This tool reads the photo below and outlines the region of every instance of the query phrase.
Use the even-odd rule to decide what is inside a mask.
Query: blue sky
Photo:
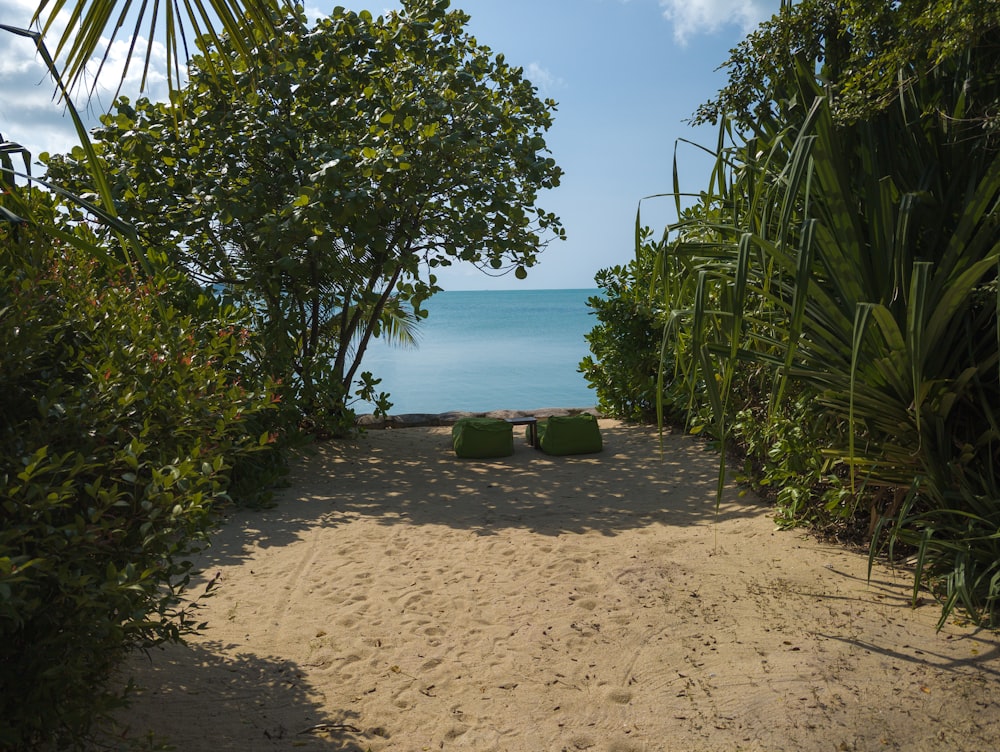
[[[561,216],[569,239],[551,244],[523,282],[510,275],[494,279],[471,267],[453,267],[438,276],[445,289],[590,288],[597,269],[626,262],[631,257],[635,215],[641,198],[670,190],[674,146],[680,138],[711,145],[717,136],[713,128],[692,129],[683,122],[725,82],[717,69],[731,50],[755,24],[777,10],[781,0],[451,0],[472,17],[468,27],[478,40],[523,69],[542,95],[556,100],[559,106],[546,142],[565,174],[560,188],[541,194],[539,205]],[[69,121],[51,98],[51,87],[28,42],[0,32],[0,76],[5,94],[0,103],[0,133],[33,151],[65,151],[74,143]],[[694,147],[678,146],[682,186],[696,192],[705,186],[707,162]],[[327,13],[337,4],[378,14],[399,6],[386,0],[365,1],[307,2],[311,17]],[[0,0],[0,23],[26,26],[35,0]],[[643,202],[643,219],[655,228],[672,219],[671,203],[662,199]],[[125,48],[119,43],[113,55],[106,85],[116,85]],[[154,76],[152,96],[163,97],[163,78]],[[105,90],[91,108],[107,107],[111,94]]]

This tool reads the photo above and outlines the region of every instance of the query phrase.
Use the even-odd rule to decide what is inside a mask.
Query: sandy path
[[[218,590],[201,611],[208,629],[188,647],[155,652],[152,662],[136,660],[136,679],[148,689],[122,718],[132,738],[151,730],[183,750],[466,750],[516,752],[544,750],[993,750],[1000,735],[1000,640],[954,622],[936,633],[937,607],[908,608],[908,575],[878,567],[868,583],[866,556],[775,529],[765,507],[729,488],[724,505],[714,509],[715,459],[689,438],[667,435],[661,456],[655,430],[602,420],[605,452],[588,457],[548,458],[519,442],[514,458],[476,463],[454,459],[447,427],[373,431],[354,443],[325,445],[298,464],[276,510],[236,513],[220,533],[205,560],[206,576],[218,576]]]

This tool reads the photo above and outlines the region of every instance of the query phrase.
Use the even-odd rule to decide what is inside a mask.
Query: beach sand
[[[119,718],[125,739],[167,738],[180,751],[330,750],[627,751],[682,750],[994,750],[1000,738],[1000,640],[953,618],[938,632],[936,603],[910,609],[910,573],[877,565],[869,581],[867,553],[820,542],[800,531],[777,531],[769,508],[732,485],[716,508],[717,456],[692,438],[666,433],[661,450],[656,429],[601,420],[605,451],[589,456],[548,457],[518,439],[514,457],[485,461],[458,460],[453,454],[448,426],[369,431],[357,440],[321,444],[294,463],[290,487],[278,492],[276,509],[233,512],[202,558],[197,594],[211,578],[216,586],[198,616],[207,626],[189,645],[157,649],[129,666],[143,691]]]

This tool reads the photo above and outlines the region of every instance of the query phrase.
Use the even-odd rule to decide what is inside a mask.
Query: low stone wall
[[[436,414],[427,414],[421,413],[394,415],[383,417],[370,414],[358,416],[357,426],[367,429],[397,428],[452,425],[462,418],[482,417],[506,419],[528,417],[543,418],[588,413],[602,418],[599,411],[594,407],[584,408],[544,408],[533,410],[500,410],[485,412],[473,412],[455,411]]]

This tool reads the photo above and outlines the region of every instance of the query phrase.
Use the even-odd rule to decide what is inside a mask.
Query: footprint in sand
[[[614,690],[608,693],[607,698],[611,702],[624,705],[630,703],[632,698],[632,693],[625,690]]]
[[[345,681],[353,678],[354,674],[354,670],[346,670],[353,664],[362,660],[361,657],[355,654],[350,654],[345,656],[339,661],[339,665],[336,669],[339,676]]]
[[[426,661],[421,665],[420,670],[423,672],[428,672],[436,668],[442,663],[442,659],[437,658],[433,658]]]

